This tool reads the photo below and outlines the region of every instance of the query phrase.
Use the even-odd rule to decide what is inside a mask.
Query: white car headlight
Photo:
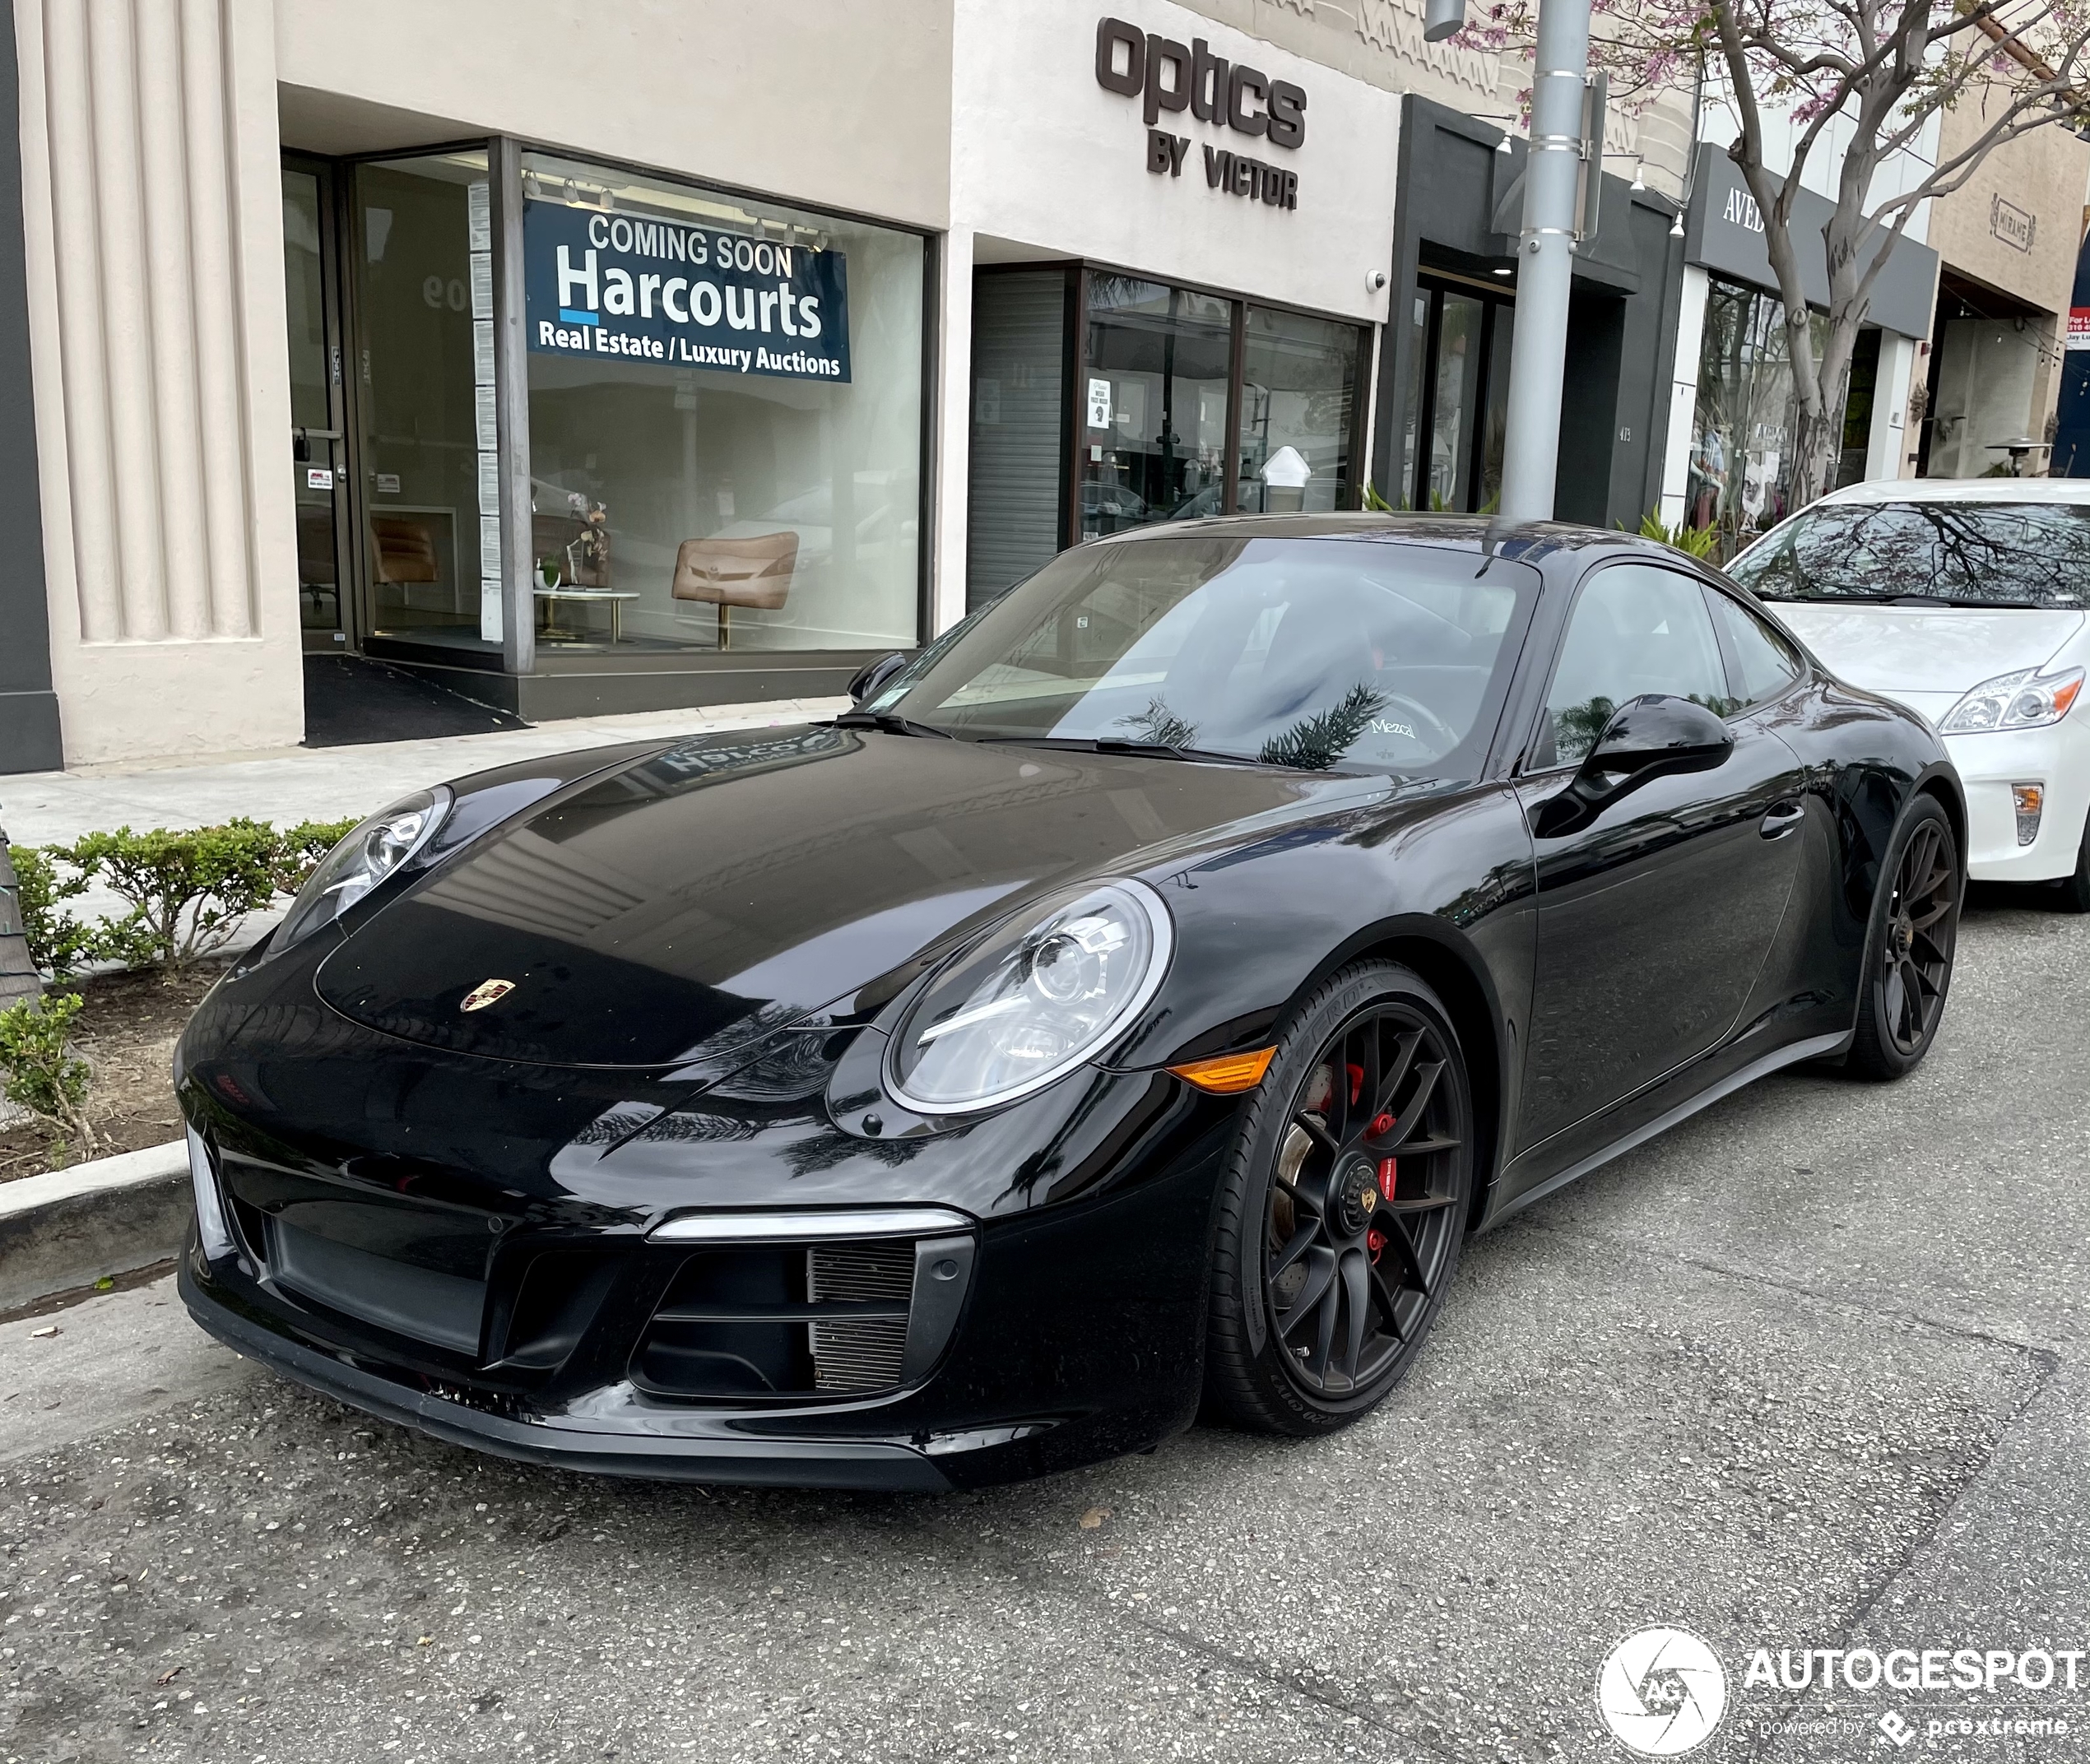
[[[2036,669],[2024,669],[1993,678],[1976,686],[1962,697],[1940,724],[1940,733],[1948,735],[2036,727],[2057,722],[2069,708],[2082,689],[2084,670],[2075,668],[2042,676]]]
[[[1072,891],[1001,927],[947,963],[908,1011],[894,1038],[890,1080],[898,1100],[927,1115],[964,1112],[1005,1103],[1043,1088],[1092,1057],[1151,1000],[1165,975],[1173,945],[1173,923],[1160,898],[1146,884],[1128,880]]]
[[[447,786],[408,796],[356,826],[325,858],[303,885],[272,946],[273,952],[287,949],[334,920],[424,848],[447,817],[454,798]]]

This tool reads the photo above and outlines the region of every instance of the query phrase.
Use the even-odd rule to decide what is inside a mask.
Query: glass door
[[[348,648],[351,638],[344,585],[350,578],[346,551],[347,475],[343,468],[342,374],[330,169],[323,162],[286,156],[281,170],[291,418],[290,451],[295,497],[299,597],[304,646],[308,651],[338,652]]]
[[[1417,292],[1413,337],[1422,352],[1413,376],[1406,429],[1412,474],[1406,506],[1423,511],[1493,513],[1499,502],[1514,309],[1512,300],[1485,291],[1424,282]]]

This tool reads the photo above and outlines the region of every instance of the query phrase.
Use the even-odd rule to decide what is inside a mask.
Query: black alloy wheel
[[[1944,1010],[1951,977],[1963,884],[1954,831],[1943,809],[1933,797],[1917,796],[1891,843],[1869,935],[1850,1065],[1863,1076],[1896,1078],[1913,1069],[1928,1051]]]
[[[1342,1426],[1379,1403],[1414,1362],[1455,1270],[1470,1209],[1474,1145],[1470,1083],[1456,1033],[1435,994],[1414,973],[1390,963],[1367,963],[1338,973],[1300,1010],[1247,1113],[1223,1194],[1208,1357],[1208,1390],[1216,1406],[1237,1422],[1266,1431],[1308,1436]]]

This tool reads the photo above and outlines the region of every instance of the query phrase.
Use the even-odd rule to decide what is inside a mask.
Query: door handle
[[[1759,833],[1766,840],[1774,840],[1784,837],[1799,826],[1805,818],[1804,804],[1788,799],[1774,804],[1764,815],[1759,824]]]

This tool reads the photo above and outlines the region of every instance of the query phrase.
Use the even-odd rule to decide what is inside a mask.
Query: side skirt
[[[1775,1049],[1716,1082],[1505,1204],[1481,1228],[1491,1228],[1539,1200],[1677,1126],[1696,1113],[1763,1077],[1790,1065],[1843,1052],[1852,1043],[1852,1032],[1815,1036]]]

